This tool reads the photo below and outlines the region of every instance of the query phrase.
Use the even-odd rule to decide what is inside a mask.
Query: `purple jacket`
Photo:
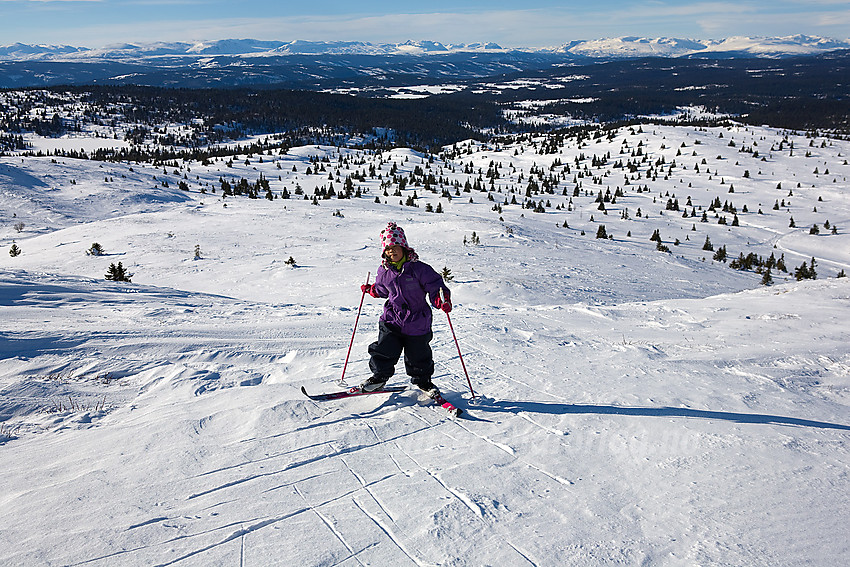
[[[401,272],[392,267],[379,266],[377,275],[373,289],[376,296],[387,298],[381,320],[392,325],[399,327],[402,334],[409,335],[424,335],[431,331],[432,318],[431,305],[442,288],[444,298],[449,298],[449,291],[440,275],[429,265],[420,261],[408,261],[402,267]],[[426,292],[430,297],[430,302],[426,301]]]

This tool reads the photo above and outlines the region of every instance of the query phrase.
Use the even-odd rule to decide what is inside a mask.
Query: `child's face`
[[[385,253],[386,257],[392,262],[399,262],[404,256],[404,249],[399,245],[394,245],[386,248]]]

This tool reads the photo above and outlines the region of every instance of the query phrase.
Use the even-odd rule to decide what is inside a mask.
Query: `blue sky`
[[[850,0],[643,0],[578,1],[530,0],[489,0],[483,3],[466,0],[346,0],[284,1],[262,0],[245,2],[186,0],[0,0],[0,46],[17,42],[59,44],[94,47],[123,42],[178,41],[242,38],[285,40],[357,40],[375,42],[397,42],[409,39],[459,43],[491,41],[506,47],[552,47],[576,39],[628,36],[710,39],[739,35],[755,36],[818,35],[843,39],[850,38]]]

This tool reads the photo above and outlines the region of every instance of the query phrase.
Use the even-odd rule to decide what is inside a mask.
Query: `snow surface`
[[[7,251],[14,240],[23,253],[0,255],[0,565],[520,565],[846,565],[850,556],[845,530],[850,514],[850,280],[834,276],[850,266],[849,142],[761,128],[709,128],[645,125],[541,155],[530,142],[496,147],[460,141],[456,159],[428,164],[424,156],[404,149],[381,153],[313,146],[269,156],[170,167],[31,157],[0,157],[0,245]],[[445,315],[435,315],[435,382],[466,414],[454,420],[409,392],[314,404],[300,393],[337,390],[361,295],[358,287],[378,267],[378,233],[390,219],[401,224],[424,261],[452,270],[453,324],[477,398],[471,397]],[[419,207],[406,207],[367,176],[363,198],[319,200],[226,198],[211,192],[220,178],[255,180],[262,171],[276,193],[299,184],[308,192],[373,163],[386,178],[393,161],[405,175],[417,167],[462,184],[492,163],[500,165],[492,193],[471,191],[449,200],[417,186]],[[740,252],[785,255],[789,270],[816,255],[819,280],[800,282],[774,271],[774,286],[760,286],[761,275],[731,269],[701,249],[706,236],[734,257]],[[561,174],[555,160],[573,167],[550,199],[545,214],[502,203],[515,187],[522,202],[532,165]],[[381,303],[366,297],[346,374],[348,385],[363,381]],[[714,197],[735,202],[741,226],[720,225],[664,210],[667,193],[704,210]],[[661,175],[624,182],[624,171],[612,165],[637,150],[666,164]],[[103,277],[109,264],[120,261],[133,273],[133,283],[108,282]],[[593,198],[608,186],[626,193],[602,213]],[[828,218],[839,234],[810,235],[807,228]],[[324,172],[306,175],[309,158],[329,157]],[[672,253],[657,252],[649,237],[657,228]],[[590,157],[611,151],[607,165],[591,168]],[[593,238],[602,223],[614,239]],[[425,203],[444,207],[444,214],[425,212]],[[107,255],[85,254],[98,241]],[[761,157],[740,150],[756,143]],[[464,245],[474,231],[482,243]]]

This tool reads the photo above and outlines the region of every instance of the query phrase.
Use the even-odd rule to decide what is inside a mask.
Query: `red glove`
[[[434,306],[439,309],[447,313],[451,312],[452,306],[450,299],[446,299],[444,300],[439,297],[434,299]]]
[[[367,293],[371,296],[377,298],[378,296],[373,284],[363,284],[365,285],[361,285],[361,289],[362,293],[366,294]]]

